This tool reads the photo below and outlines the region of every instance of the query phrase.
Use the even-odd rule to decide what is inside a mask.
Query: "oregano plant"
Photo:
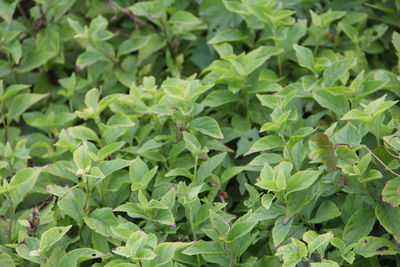
[[[98,267],[181,267],[185,266],[260,267],[363,267],[400,266],[400,22],[400,0],[317,0],[148,0],[142,1],[120,0],[61,0],[0,0],[0,266],[53,267],[91,266]]]

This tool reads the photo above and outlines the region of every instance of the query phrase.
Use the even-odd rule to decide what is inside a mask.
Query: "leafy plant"
[[[100,1],[0,0],[0,262],[5,266],[143,266],[236,266],[275,267],[400,266],[400,96],[399,75],[400,41],[399,28],[400,2],[395,0],[321,1],[255,0],[156,0],[138,1],[120,0]]]

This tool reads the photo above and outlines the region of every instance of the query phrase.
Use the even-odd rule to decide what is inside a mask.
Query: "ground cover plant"
[[[144,1],[122,0],[31,0],[0,0],[0,266],[88,266],[123,267],[180,266],[317,267],[356,266],[362,267],[400,266],[400,70],[400,0],[160,0]]]

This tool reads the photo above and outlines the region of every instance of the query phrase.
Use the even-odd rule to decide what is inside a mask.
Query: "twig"
[[[396,176],[400,176],[400,174],[397,173],[390,169],[378,156],[369,149],[366,145],[360,144],[351,144],[354,145],[359,146],[367,150],[382,166],[384,166],[385,169]]]
[[[133,12],[126,8],[122,8],[112,0],[109,0],[109,5],[115,12],[114,18],[118,12],[120,12],[129,16],[129,18],[131,18],[135,24],[136,31],[137,30],[140,34],[140,26],[144,24],[144,22],[134,15]]]
[[[50,203],[53,197],[53,195],[49,195],[44,201],[37,206],[38,207],[33,208],[32,212],[29,216],[28,223],[29,221],[29,227],[27,228],[29,235],[33,235],[37,230],[40,224],[40,218],[38,217],[40,213],[40,209],[41,210],[47,205]]]

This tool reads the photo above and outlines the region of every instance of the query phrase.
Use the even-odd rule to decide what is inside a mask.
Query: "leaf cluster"
[[[145,1],[113,0],[106,1],[94,0],[0,0],[0,266],[182,267],[186,266],[309,267],[368,266],[400,266],[400,29],[400,0],[319,0],[149,0]]]

